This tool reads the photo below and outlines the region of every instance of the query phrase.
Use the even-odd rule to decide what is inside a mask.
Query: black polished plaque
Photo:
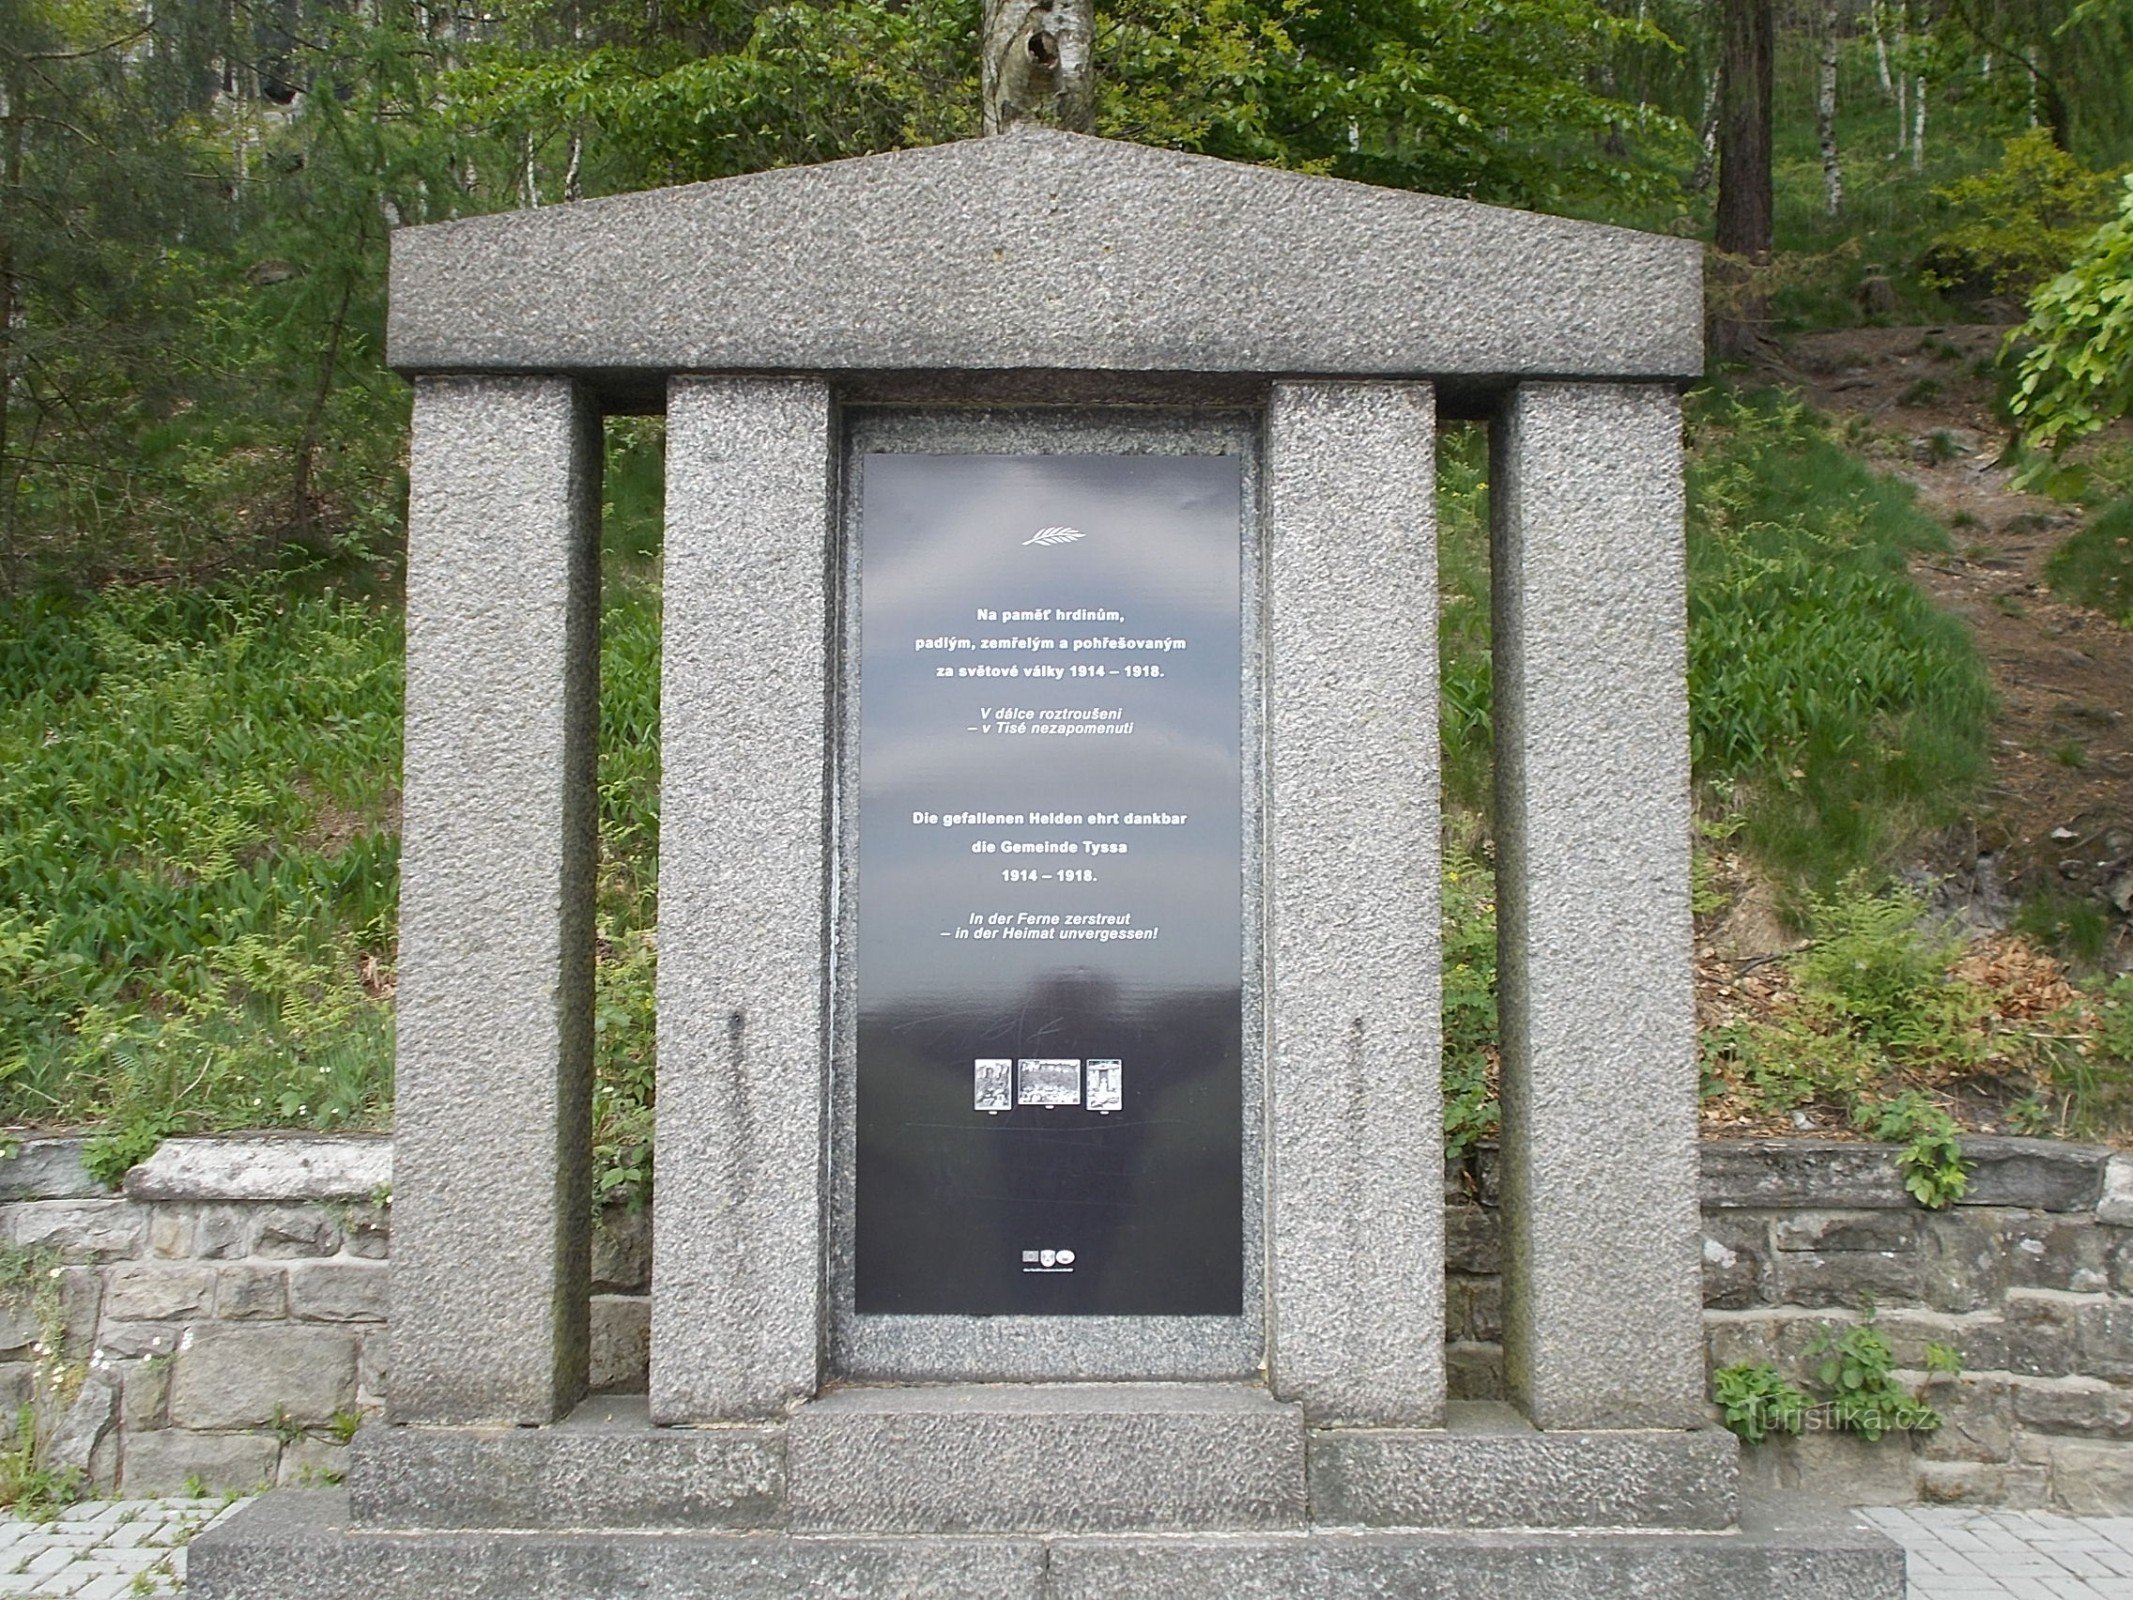
[[[1241,468],[1237,455],[868,455],[860,457],[855,1298],[858,1313],[1236,1315],[1242,1311]]]

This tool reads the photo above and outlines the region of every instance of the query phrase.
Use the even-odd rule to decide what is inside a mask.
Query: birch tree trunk
[[[1841,215],[1843,200],[1843,179],[1836,132],[1836,117],[1838,86],[1840,0],[1823,0],[1821,22],[1817,118],[1824,179],[1826,212],[1832,219]]]
[[[983,132],[992,135],[1024,122],[1084,133],[1093,129],[1093,0],[984,0],[982,67]]]
[[[1892,71],[1887,39],[1882,20],[1881,0],[1870,0],[1868,11],[1869,24],[1874,44],[1879,81],[1886,97],[1893,103],[1897,93]]]
[[[1909,24],[1908,0],[1904,0],[1895,17],[1893,49],[1881,39],[1877,28],[1877,42],[1881,49],[1881,71],[1895,109],[1897,126],[1895,152],[1900,155],[1908,149],[1911,119],[1910,98],[1911,79],[1905,64],[1908,58]],[[1880,8],[1877,0],[1877,19]]]
[[[1922,171],[1924,163],[1924,143],[1927,121],[1926,77],[1921,73],[1914,77],[1912,87],[1912,117],[1910,135],[1910,147],[1911,165],[1914,172]]]
[[[1708,76],[1699,126],[1700,153],[1689,184],[1690,192],[1702,193],[1710,186],[1716,169],[1719,126],[1719,70],[1715,66]]]

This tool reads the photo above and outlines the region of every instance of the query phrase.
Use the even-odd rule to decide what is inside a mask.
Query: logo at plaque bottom
[[[1026,1249],[1021,1252],[1022,1271],[1026,1273],[1072,1273],[1076,1259],[1076,1253],[1070,1249]]]

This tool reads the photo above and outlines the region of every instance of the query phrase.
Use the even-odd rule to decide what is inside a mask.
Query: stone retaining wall
[[[1927,1396],[1948,1420],[1940,1432],[1869,1442],[1822,1432],[1745,1452],[1749,1478],[1875,1503],[1959,1500],[2133,1513],[2133,1160],[2100,1147],[1978,1138],[1965,1143],[1977,1169],[1962,1205],[1930,1213],[1907,1196],[1889,1147],[1801,1140],[1703,1146],[1706,1332],[1711,1365],[1770,1359],[1797,1377],[1818,1330],[1858,1319],[1869,1302],[1906,1369],[1920,1368],[1928,1341],[1954,1345],[1965,1368]],[[381,1405],[386,1383],[390,1142],[384,1139],[173,1140],[109,1195],[81,1169],[77,1141],[33,1140],[0,1166],[0,1229],[14,1274],[0,1306],[0,1421],[37,1396],[48,1461],[86,1468],[100,1485],[138,1494],[330,1480],[349,1430]],[[1502,1295],[1493,1162],[1485,1157],[1448,1175],[1447,1365],[1455,1398],[1500,1396]],[[615,1208],[594,1232],[593,1362],[596,1388],[642,1390],[648,1349],[649,1216]]]
[[[387,1341],[389,1141],[381,1139],[175,1142],[129,1174],[122,1194],[109,1194],[82,1169],[76,1140],[31,1140],[0,1166],[0,1213],[12,1282],[0,1302],[0,1407],[11,1424],[23,1404],[36,1402],[48,1463],[87,1470],[98,1485],[141,1495],[179,1492],[190,1482],[213,1488],[317,1482],[334,1471],[348,1432],[382,1402]]]
[[[1818,1431],[1743,1452],[1748,1478],[1865,1503],[1900,1504],[1916,1499],[2061,1506],[2084,1512],[2133,1512],[2133,1160],[2102,1147],[1978,1137],[1963,1144],[1976,1169],[1962,1203],[1944,1211],[1925,1211],[1905,1191],[1890,1147],[1802,1140],[1705,1143],[1702,1164],[1706,1346],[1710,1367],[1770,1360],[1798,1381],[1812,1365],[1805,1354],[1820,1329],[1860,1319],[1870,1305],[1909,1386],[1924,1384],[1925,1345],[1945,1342],[1962,1355],[1962,1375],[1933,1382],[1925,1397],[1947,1420],[1942,1430],[1867,1442],[1850,1435]],[[1455,1392],[1484,1398],[1501,1392],[1501,1293],[1491,1174],[1484,1162],[1465,1174],[1448,1212],[1448,1332]]]

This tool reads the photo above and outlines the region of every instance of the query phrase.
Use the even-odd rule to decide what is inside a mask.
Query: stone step
[[[1749,1502],[1734,1533],[1547,1531],[1326,1532],[1101,1536],[810,1536],[775,1533],[441,1530],[423,1533],[354,1528],[343,1491],[281,1491],[263,1497],[194,1541],[188,1556],[188,1594],[197,1600],[570,1600],[628,1594],[650,1600],[783,1600],[812,1593],[861,1600],[923,1594],[934,1600],[1276,1600],[1705,1600],[1734,1596],[1796,1600],[1901,1600],[1905,1589],[1900,1547],[1845,1514],[1793,1499]]]
[[[1314,1525],[1377,1528],[1728,1528],[1738,1499],[1737,1444],[1723,1431],[1538,1432],[1503,1404],[1453,1403],[1445,1429],[1305,1429],[1298,1413],[1255,1388],[1223,1385],[999,1385],[841,1390],[801,1410],[788,1432],[782,1425],[653,1428],[642,1396],[597,1398],[560,1424],[543,1428],[367,1426],[354,1441],[348,1479],[355,1522],[377,1528],[783,1528],[790,1521],[802,1531],[923,1533],[1257,1529]]]
[[[1262,1529],[1301,1526],[1307,1511],[1304,1421],[1300,1407],[1279,1402],[1257,1387],[1217,1384],[1006,1384],[847,1388],[831,1392],[796,1411],[788,1427],[788,1468],[792,1526],[796,1531],[925,1533]]]
[[[352,1442],[347,1473],[352,1516],[362,1527],[508,1529],[544,1527],[762,1529],[782,1526],[785,1519],[785,1429],[778,1425],[681,1428],[653,1428],[644,1396],[594,1397],[562,1423],[537,1428],[390,1426],[374,1422],[363,1427]]]
[[[1738,1442],[1723,1429],[1540,1432],[1506,1404],[1456,1402],[1449,1406],[1445,1429],[1313,1429],[1307,1441],[1311,1520],[1318,1525],[1390,1528],[1665,1528],[1717,1530],[1733,1526],[1739,1509]]]

